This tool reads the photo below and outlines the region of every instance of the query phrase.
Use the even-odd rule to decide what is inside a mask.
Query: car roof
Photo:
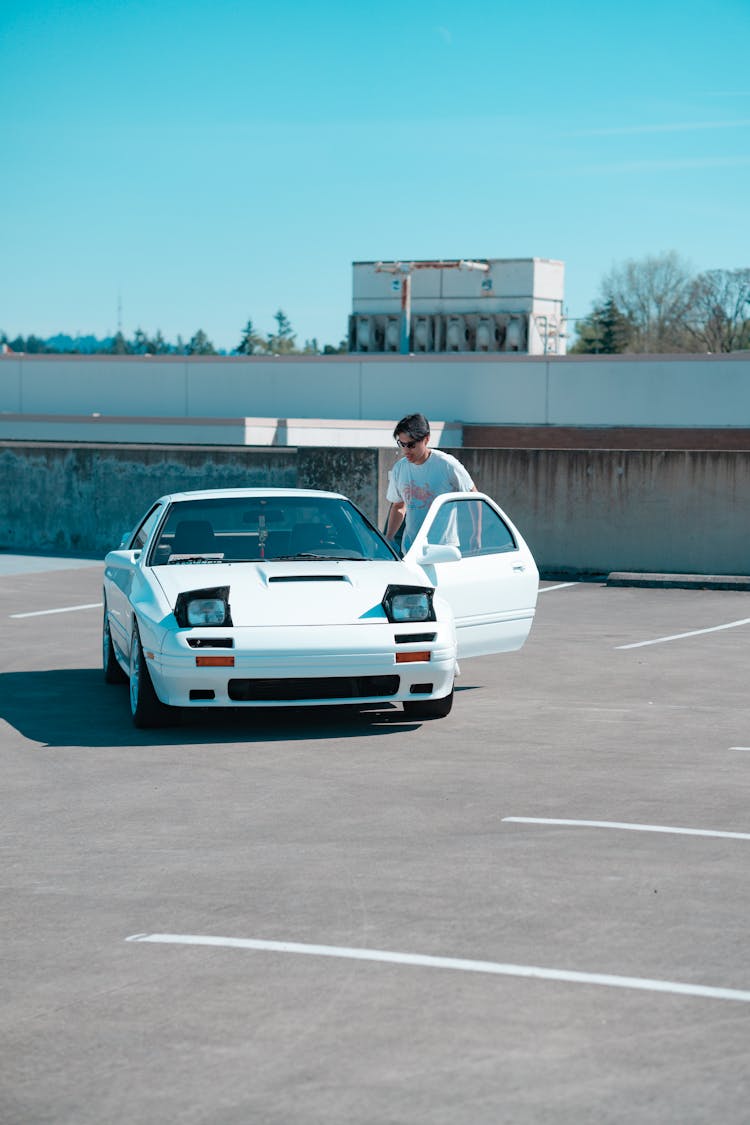
[[[343,494],[320,490],[292,488],[277,488],[273,487],[255,488],[236,488],[193,490],[169,494],[160,497],[157,503],[168,503],[199,499],[227,499],[231,498],[242,499],[269,497],[276,499],[299,497],[312,498],[324,498],[347,499]]]

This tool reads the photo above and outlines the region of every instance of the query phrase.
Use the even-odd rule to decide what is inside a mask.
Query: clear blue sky
[[[621,261],[675,249],[694,269],[750,267],[750,0],[631,0],[626,4],[423,0],[361,4],[350,0],[0,0],[0,329],[10,334],[113,333],[121,297],[123,330],[129,337],[138,326],[173,340],[202,328],[219,348],[234,348],[249,317],[262,334],[274,329],[273,313],[283,307],[302,341],[337,343],[347,330],[353,260],[471,257],[550,257],[566,262],[566,305],[571,318],[589,313],[603,275]]]

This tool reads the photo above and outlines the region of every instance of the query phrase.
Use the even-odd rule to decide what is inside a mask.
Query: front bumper
[[[180,707],[270,707],[282,705],[311,706],[438,699],[450,694],[456,670],[456,645],[453,624],[433,622],[398,624],[382,623],[333,626],[187,629],[164,634],[160,652],[143,644],[154,689],[162,703]],[[207,657],[233,661],[233,667],[198,664]],[[408,659],[409,655],[421,654],[419,660]]]

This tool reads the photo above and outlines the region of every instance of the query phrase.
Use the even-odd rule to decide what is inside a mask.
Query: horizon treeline
[[[611,270],[602,280],[599,299],[588,316],[576,321],[576,340],[569,350],[572,354],[703,353],[717,354],[750,349],[750,269],[714,269],[694,275],[685,261],[673,250],[639,260],[629,260]]]
[[[316,338],[306,340],[303,346],[298,346],[296,334],[288,317],[280,308],[274,316],[277,331],[262,335],[255,330],[252,320],[248,320],[236,347],[230,350],[217,348],[202,329],[197,330],[186,342],[179,334],[174,342],[167,341],[159,330],[152,337],[139,327],[129,339],[120,330],[111,337],[98,338],[92,334],[72,336],[62,333],[46,338],[35,335],[10,337],[6,332],[0,332],[0,348],[4,345],[12,352],[38,354],[180,355],[253,355],[338,354],[347,351],[347,340],[342,340],[337,346],[326,344],[321,347]]]

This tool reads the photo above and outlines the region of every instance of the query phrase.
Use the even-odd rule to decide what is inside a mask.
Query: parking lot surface
[[[0,748],[3,777],[3,1002],[0,1014],[0,1120],[6,1125],[156,1125],[498,1125],[656,1123],[743,1125],[748,1121],[750,1005],[747,866],[750,859],[750,706],[746,689],[750,594],[736,591],[611,588],[599,583],[544,583],[530,640],[520,653],[464,662],[452,714],[440,722],[408,722],[398,707],[370,713],[289,710],[191,715],[160,731],[132,728],[125,687],[105,685],[100,674],[101,566],[22,565],[6,567],[0,593]]]

